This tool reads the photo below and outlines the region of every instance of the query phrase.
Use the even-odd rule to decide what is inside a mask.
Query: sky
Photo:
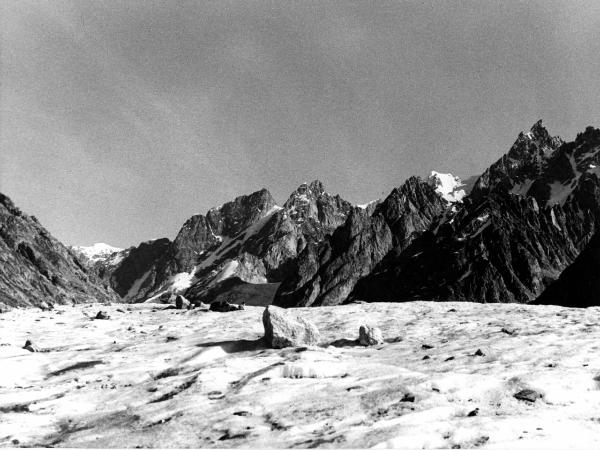
[[[101,241],[124,248],[159,236],[173,239],[186,218],[266,186],[280,205],[304,181],[321,180],[329,191],[358,204],[386,195],[411,175],[425,176],[432,170],[468,177],[480,173],[509,149],[518,134],[541,118],[551,134],[570,140],[588,125],[600,126],[600,3],[596,1],[344,1],[202,1],[0,0],[0,189],[24,211],[37,217],[53,235],[68,245],[88,245]]]

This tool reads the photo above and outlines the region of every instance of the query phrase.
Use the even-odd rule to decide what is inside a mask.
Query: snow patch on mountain
[[[73,249],[77,252],[83,255],[91,261],[94,262],[106,259],[115,253],[123,251],[123,249],[112,246],[105,243],[97,243],[90,246],[74,246]]]
[[[467,195],[464,187],[465,185],[460,178],[448,173],[440,173],[432,170],[428,179],[429,183],[447,202],[451,203],[462,202],[463,198]]]
[[[223,268],[217,277],[215,281],[217,283],[222,281],[235,275],[237,269],[240,263],[236,260],[231,260],[225,264]]]
[[[194,280],[194,276],[196,271],[196,266],[189,272],[185,272],[179,273],[175,275],[169,280],[168,284],[170,288],[169,290],[175,292],[181,292],[185,290],[190,287]]]
[[[355,206],[361,209],[367,209],[372,205],[377,203],[380,202],[380,199],[376,199],[364,204],[359,204]]]

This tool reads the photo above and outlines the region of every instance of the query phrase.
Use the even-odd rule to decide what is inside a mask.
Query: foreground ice
[[[519,305],[417,302],[400,304],[360,304],[297,310],[300,315],[314,321],[322,333],[322,347],[274,350],[262,345],[262,307],[227,313],[167,310],[160,304],[60,307],[50,312],[16,310],[0,315],[0,446],[131,447],[321,447],[470,448],[598,448],[600,444],[600,341],[599,308],[573,309]],[[387,342],[369,349],[353,345],[362,323],[380,326]],[[515,399],[512,395],[525,387],[542,392],[544,398],[531,404]],[[34,354],[20,348],[28,338],[45,351]],[[99,309],[109,312],[111,320],[92,320]]]

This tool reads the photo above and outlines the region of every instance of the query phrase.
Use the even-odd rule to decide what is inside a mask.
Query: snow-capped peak
[[[463,188],[465,185],[460,178],[449,173],[443,174],[432,170],[428,180],[431,186],[447,201],[451,203],[460,202],[467,195]]]
[[[106,258],[115,253],[122,251],[123,249],[119,248],[103,243],[97,243],[90,246],[77,246],[73,247],[76,251],[82,254],[93,262]]]

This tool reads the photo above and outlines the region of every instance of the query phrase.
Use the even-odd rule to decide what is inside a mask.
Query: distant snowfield
[[[103,243],[97,243],[90,246],[78,246],[72,247],[77,251],[81,252],[83,254],[93,262],[107,258],[111,255],[118,252],[122,251],[123,249],[111,246],[107,244]]]
[[[314,321],[321,331],[322,347],[276,350],[263,347],[262,307],[227,313],[163,310],[163,304],[59,307],[53,311],[21,310],[0,314],[0,446],[127,447],[305,447],[450,448],[598,448],[600,444],[600,310],[496,304],[414,302],[401,304],[363,304],[295,310],[302,316]],[[365,322],[382,328],[387,343],[369,349],[352,345],[360,325]],[[544,398],[530,404],[513,398],[513,394],[524,387],[542,391]],[[20,349],[28,338],[46,352],[33,353]],[[109,312],[111,320],[91,320],[99,309]],[[402,401],[406,394],[414,395],[414,402]],[[485,356],[474,356],[479,349]]]

